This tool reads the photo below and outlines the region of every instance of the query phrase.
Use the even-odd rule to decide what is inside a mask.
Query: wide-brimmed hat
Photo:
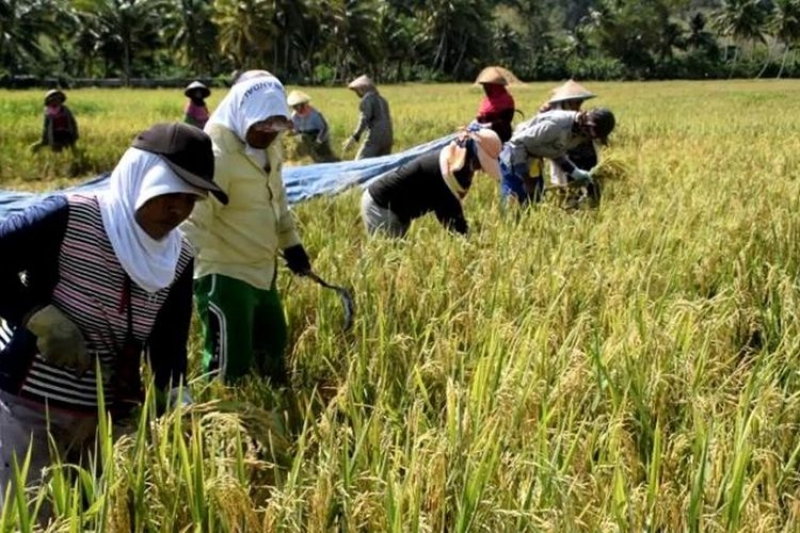
[[[573,100],[584,101],[596,97],[596,95],[578,83],[571,79],[555,89],[551,92],[551,97],[547,102],[551,104]]]
[[[483,69],[478,76],[475,83],[480,84],[485,84],[508,85],[508,81],[498,67],[491,66]]]
[[[352,90],[356,90],[361,89],[365,90],[370,89],[375,87],[373,81],[366,75],[362,75],[352,81],[348,84],[348,88]]]
[[[210,96],[211,92],[208,87],[204,84],[198,81],[194,81],[185,88],[184,95],[190,97],[193,92],[201,92],[201,98],[207,98]]]
[[[214,158],[211,139],[203,130],[184,123],[176,122],[157,124],[137,135],[133,142],[132,147],[160,155],[164,161],[179,177],[192,186],[208,191],[224,204],[228,204],[228,195],[213,181],[214,171]]]
[[[67,97],[64,92],[58,89],[54,89],[47,92],[44,99],[45,103],[53,99],[58,99],[62,103],[66,101]]]
[[[305,93],[299,90],[293,90],[288,94],[287,99],[287,103],[290,107],[294,107],[301,104],[305,104],[311,101],[311,97]]]
[[[459,133],[456,139],[443,148],[440,154],[440,169],[443,177],[448,186],[459,198],[463,198],[467,191],[460,185],[453,173],[462,169],[466,163],[468,155],[467,142],[473,140],[475,151],[482,170],[495,179],[500,180],[501,176],[498,158],[502,147],[502,143],[497,133],[488,128],[468,129]]]

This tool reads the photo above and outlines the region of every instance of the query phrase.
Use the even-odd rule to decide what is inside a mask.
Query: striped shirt
[[[132,320],[131,335],[140,346],[146,346],[160,311],[171,291],[170,286],[151,295],[132,282],[129,300],[123,297],[126,275],[113,250],[102,223],[97,197],[75,195],[68,198],[69,214],[58,256],[58,279],[49,301],[81,329],[89,354],[100,362],[103,391],[106,405],[112,405],[115,391],[115,374],[128,334],[128,301]],[[80,377],[69,369],[52,366],[36,352],[21,384],[19,395],[40,402],[77,410],[96,411],[98,382],[94,359],[92,368]],[[185,240],[176,271],[181,274],[191,263],[192,255],[190,246]],[[0,330],[0,348],[10,341],[10,328],[5,324]],[[191,310],[191,300],[189,295],[189,313]]]

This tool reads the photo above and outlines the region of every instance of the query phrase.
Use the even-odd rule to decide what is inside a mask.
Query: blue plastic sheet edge
[[[382,175],[417,157],[442,148],[456,136],[449,135],[412,148],[396,154],[362,160],[315,164],[293,167],[283,167],[283,178],[289,204],[294,205],[318,196],[338,194],[356,185],[365,186]],[[110,173],[106,173],[74,186],[62,190],[39,193],[0,190],[0,219],[23,210],[49,196],[56,194],[85,193],[94,194],[107,190]]]

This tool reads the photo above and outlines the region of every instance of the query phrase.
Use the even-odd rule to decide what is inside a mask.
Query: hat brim
[[[211,95],[210,89],[201,87],[197,87],[193,88],[187,88],[184,92],[185,97],[191,97],[191,94],[195,92],[200,92],[202,98],[207,98]]]
[[[62,92],[61,91],[57,91],[45,96],[45,102],[48,102],[54,100],[58,100],[62,103],[66,101],[67,99],[66,95]]]
[[[178,166],[165,157],[160,157],[179,177],[192,186],[202,190],[205,190],[214,195],[223,205],[227,205],[229,201],[229,197],[220,187],[213,182],[202,178]]]
[[[551,104],[559,103],[567,101],[585,101],[596,97],[596,95],[589,93],[590,94],[578,95],[572,95],[560,96],[554,97],[548,100],[548,103]]]

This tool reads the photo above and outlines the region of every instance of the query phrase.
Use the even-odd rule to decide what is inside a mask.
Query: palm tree
[[[52,3],[44,0],[0,0],[0,68],[6,70],[12,74],[19,73],[25,65],[29,69],[38,65],[43,58],[44,54],[39,44],[39,37],[53,29],[48,20],[49,12],[52,8]]]
[[[335,70],[334,78],[340,80],[348,78],[356,72],[373,71],[381,54],[381,43],[375,38],[379,35],[378,26],[379,14],[378,3],[374,0],[320,0],[315,7],[315,15],[318,21],[320,34],[326,36],[320,44],[320,50],[316,57],[318,62],[333,65]]]
[[[214,13],[211,0],[171,0],[169,13],[164,25],[165,36],[171,49],[178,51],[178,59],[187,67],[197,73],[213,73],[216,62],[217,50],[217,28],[212,19]]]
[[[782,43],[784,47],[784,51],[780,68],[776,78],[781,78],[785,66],[787,57],[795,42],[800,40],[800,0],[774,0],[774,9],[769,24],[772,30],[772,34],[778,42]]]
[[[128,84],[131,77],[133,63],[137,52],[151,51],[156,43],[162,19],[168,5],[165,0],[73,0],[73,5],[84,24],[97,38],[95,48],[104,58],[107,64],[120,60],[125,84]]]
[[[759,0],[725,0],[722,7],[716,11],[713,21],[720,34],[738,41],[751,42],[753,51],[757,42],[765,42],[764,33],[767,14]],[[733,58],[731,70],[732,75],[738,59],[738,47]]]
[[[214,7],[215,12],[213,18],[218,28],[219,34],[219,45],[221,53],[233,62],[239,70],[244,70],[254,68],[264,68],[268,65],[278,36],[276,29],[273,25],[273,0],[216,0]]]
[[[421,45],[429,50],[432,70],[442,73],[448,73],[459,79],[467,71],[475,70],[475,63],[483,62],[479,59],[490,47],[493,18],[490,3],[486,1],[466,0],[428,0],[417,12],[423,29]]]

